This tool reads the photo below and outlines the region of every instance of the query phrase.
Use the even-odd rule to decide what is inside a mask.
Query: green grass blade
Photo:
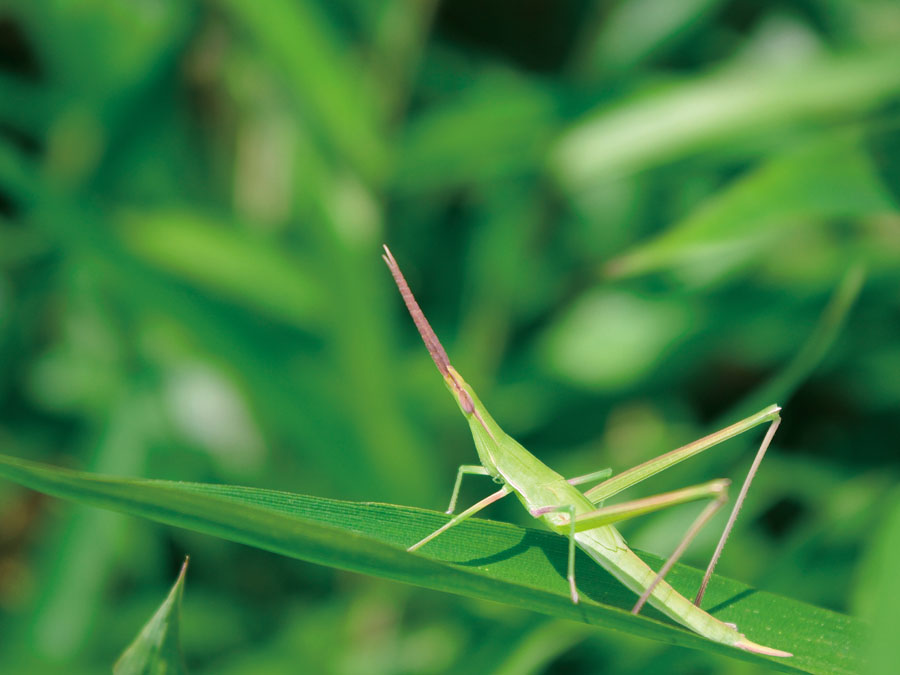
[[[761,408],[771,401],[778,401],[783,405],[787,403],[801,385],[808,380],[832,350],[839,337],[843,334],[845,326],[864,286],[866,275],[865,265],[855,262],[849,267],[833,292],[814,329],[790,361],[769,380],[764,383],[728,412],[724,419],[741,418]]]
[[[213,214],[190,208],[180,208],[128,214],[122,219],[120,234],[127,249],[141,259],[196,284],[211,294],[223,297],[261,313],[311,332],[321,328],[316,322],[327,300],[302,262],[294,259],[275,243],[259,236],[246,227],[234,227],[227,217],[218,218]]]
[[[867,636],[868,648],[868,667],[865,672],[869,675],[891,672],[900,657],[900,646],[896,639],[894,630],[900,617],[900,612],[896,600],[900,593],[900,581],[896,573],[896,562],[900,553],[900,491],[895,490],[884,503],[884,518],[869,546],[858,574],[857,602],[861,614],[871,620],[872,628]]]
[[[321,136],[336,147],[339,152],[367,177],[377,179],[382,176],[390,153],[378,128],[376,98],[369,88],[364,68],[343,37],[320,10],[310,3],[249,3],[230,0],[224,3],[226,12],[249,36],[261,53],[285,78],[287,86],[301,112]]]
[[[597,34],[589,43],[582,58],[581,70],[593,78],[600,78],[607,72],[636,66],[656,54],[667,51],[673,43],[681,43],[690,39],[698,24],[722,4],[721,0],[687,0],[677,3],[671,3],[664,0],[636,0],[611,6],[603,15],[602,23]]]
[[[414,117],[405,131],[393,178],[394,188],[406,194],[445,188],[449,185],[489,184],[499,178],[527,174],[532,171],[550,139],[554,121],[553,101],[548,91],[503,72],[489,71],[481,75],[471,88],[448,104]]]
[[[636,94],[614,106],[602,106],[589,113],[560,137],[549,159],[551,168],[564,188],[574,193],[590,189],[599,182],[639,171],[712,148],[717,144],[779,129],[819,116],[854,115],[877,106],[895,94],[900,87],[900,72],[896,67],[898,52],[892,48],[867,54],[829,58],[810,63],[802,68],[761,72],[754,70],[721,72],[681,84]]]
[[[188,564],[186,560],[169,594],[141,631],[135,640],[123,653],[113,668],[114,675],[182,675],[186,673],[180,648],[179,623],[185,576]]]
[[[786,234],[805,223],[831,218],[860,217],[894,210],[890,197],[875,176],[871,163],[862,150],[860,133],[856,130],[839,134],[828,134],[800,147],[781,154],[720,191],[687,217],[648,241],[641,243],[604,266],[603,274],[616,278],[636,276],[670,270],[687,280],[707,281],[722,275],[763,252],[773,250]]]
[[[845,673],[860,672],[859,646],[864,630],[858,620],[783,597],[759,591],[719,576],[713,579],[705,606],[721,620],[735,622],[751,639],[794,652],[794,659],[773,660],[712,643],[665,620],[653,612],[635,618],[629,612],[634,596],[587,558],[579,555],[576,572],[584,601],[576,606],[570,602],[565,578],[566,540],[553,534],[497,522],[472,519],[448,532],[416,555],[402,549],[448,520],[446,514],[380,503],[353,503],[252,488],[104,477],[0,455],[0,475],[47,494],[198,531],[303,560],[472,597],[476,597],[675,644],[760,663],[786,672]],[[701,572],[678,565],[668,577],[676,588],[686,593],[697,586]],[[661,560],[649,555],[644,558],[656,567]]]

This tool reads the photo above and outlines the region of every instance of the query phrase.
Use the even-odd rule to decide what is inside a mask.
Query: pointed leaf
[[[186,673],[180,647],[179,622],[184,583],[188,560],[185,560],[176,581],[167,597],[141,631],[135,640],[125,651],[113,667],[113,675],[182,675]]]
[[[47,494],[118,511],[209,534],[308,561],[482,599],[487,599],[555,616],[758,663],[786,672],[853,673],[860,671],[859,644],[865,628],[853,618],[751,588],[722,577],[713,577],[704,606],[720,620],[737,623],[750,639],[794,652],[794,658],[775,660],[710,642],[672,623],[651,610],[637,617],[628,612],[635,597],[585,556],[579,556],[575,569],[583,601],[573,606],[565,578],[567,544],[559,535],[475,518],[452,529],[415,555],[403,549],[448,520],[446,514],[386,504],[346,502],[253,488],[97,476],[0,455],[0,475]],[[698,586],[702,572],[678,564],[667,578],[677,590],[687,593]],[[641,554],[650,565],[659,567],[660,559]]]

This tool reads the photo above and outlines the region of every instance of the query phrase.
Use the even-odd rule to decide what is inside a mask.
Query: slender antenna
[[[389,268],[410,314],[430,354],[441,374],[446,377],[450,376],[450,361],[445,351],[413,295],[390,250],[384,245],[385,253],[382,257]]]

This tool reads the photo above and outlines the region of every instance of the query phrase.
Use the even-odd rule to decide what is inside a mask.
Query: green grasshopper
[[[737,630],[737,626],[719,621],[698,606],[757,469],[780,422],[780,407],[775,404],[722,430],[611,477],[610,469],[567,480],[541,462],[500,428],[473,391],[455,369],[415,299],[387,245],[383,257],[430,354],[470,426],[481,465],[460,465],[447,514],[454,511],[463,475],[485,475],[503,487],[448,521],[445,525],[408,548],[411,552],[510,493],[514,493],[533,517],[540,519],[552,530],[569,538],[567,578],[573,603],[580,601],[573,572],[576,545],[628,588],[641,595],[631,612],[637,614],[646,602],[684,626],[713,641],[763,655],[789,657],[793,654],[754,643]],[[650,476],[765,422],[770,424],[710,562],[694,602],[679,594],[663,579],[699,531],[726,501],[729,481],[721,480],[611,506],[600,506],[605,500]],[[613,523],[674,505],[702,499],[712,500],[689,528],[682,541],[657,574],[630,549]],[[574,486],[607,479],[583,493]]]

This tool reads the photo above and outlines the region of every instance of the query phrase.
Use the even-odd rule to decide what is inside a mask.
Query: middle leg
[[[531,515],[536,518],[551,513],[558,513],[560,512],[568,514],[568,527],[569,531],[568,535],[569,545],[567,571],[567,579],[569,583],[571,596],[574,605],[579,602],[579,595],[576,588],[574,570],[575,548],[575,541],[574,537],[576,530],[576,520],[574,514],[574,506],[570,505],[553,506],[541,507],[530,510]]]

